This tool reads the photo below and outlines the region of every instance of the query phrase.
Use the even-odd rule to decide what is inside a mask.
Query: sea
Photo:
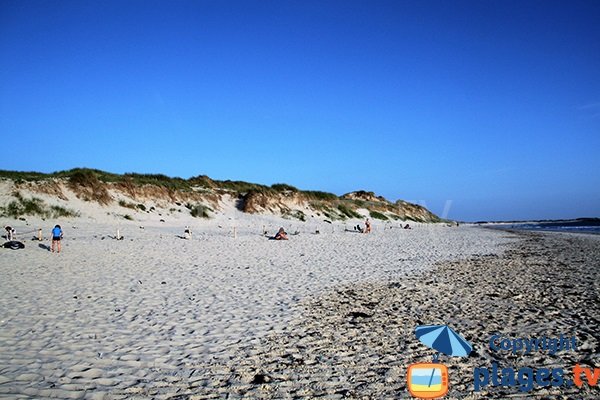
[[[514,222],[488,225],[491,227],[501,229],[525,230],[530,231],[545,231],[566,232],[577,233],[600,234],[600,218],[579,218],[581,219],[569,220],[539,221],[527,222]]]

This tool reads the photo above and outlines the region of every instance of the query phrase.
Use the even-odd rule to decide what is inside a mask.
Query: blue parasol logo
[[[407,385],[410,393],[415,397],[426,399],[430,399],[442,397],[447,393],[449,384],[448,369],[445,365],[438,363],[439,355],[441,353],[451,356],[464,357],[468,356],[472,350],[472,345],[447,325],[427,325],[423,326],[418,326],[415,331],[417,338],[425,345],[437,351],[434,357],[433,363],[418,363],[410,365],[407,372]]]
[[[417,338],[425,345],[441,353],[451,356],[465,357],[471,353],[473,346],[447,325],[425,325],[423,326],[418,326],[415,331]],[[438,353],[435,358],[439,357]]]

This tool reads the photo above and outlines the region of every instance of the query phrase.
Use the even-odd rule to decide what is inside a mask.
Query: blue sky
[[[205,174],[217,179],[244,180],[266,184],[285,182],[304,189],[326,190],[339,194],[360,189],[372,190],[388,198],[420,202],[435,212],[459,220],[562,218],[600,215],[600,1],[52,1],[0,1],[0,134],[6,139],[0,169],[50,172],[84,166],[115,172],[144,172],[186,177]]]

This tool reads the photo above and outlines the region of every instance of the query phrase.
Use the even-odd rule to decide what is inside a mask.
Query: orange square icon
[[[430,399],[442,397],[448,392],[448,369],[445,365],[437,363],[417,363],[409,366],[407,372],[407,386],[410,393],[413,397],[425,399]]]

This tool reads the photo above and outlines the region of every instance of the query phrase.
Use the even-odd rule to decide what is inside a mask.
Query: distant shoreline
[[[591,220],[588,225],[580,224],[580,219],[575,222],[566,222],[562,224],[558,222],[538,223],[534,222],[506,224],[487,224],[481,227],[503,230],[513,232],[521,232],[525,231],[530,232],[550,232],[574,234],[587,234],[596,235],[600,234],[600,220],[594,224]]]
[[[557,224],[580,223],[589,223],[600,224],[600,217],[577,217],[579,218],[561,219],[539,219],[537,220],[533,219],[527,220],[511,220],[489,221],[463,222],[461,223],[470,224],[480,225],[495,224],[531,224],[535,223],[542,224]]]

